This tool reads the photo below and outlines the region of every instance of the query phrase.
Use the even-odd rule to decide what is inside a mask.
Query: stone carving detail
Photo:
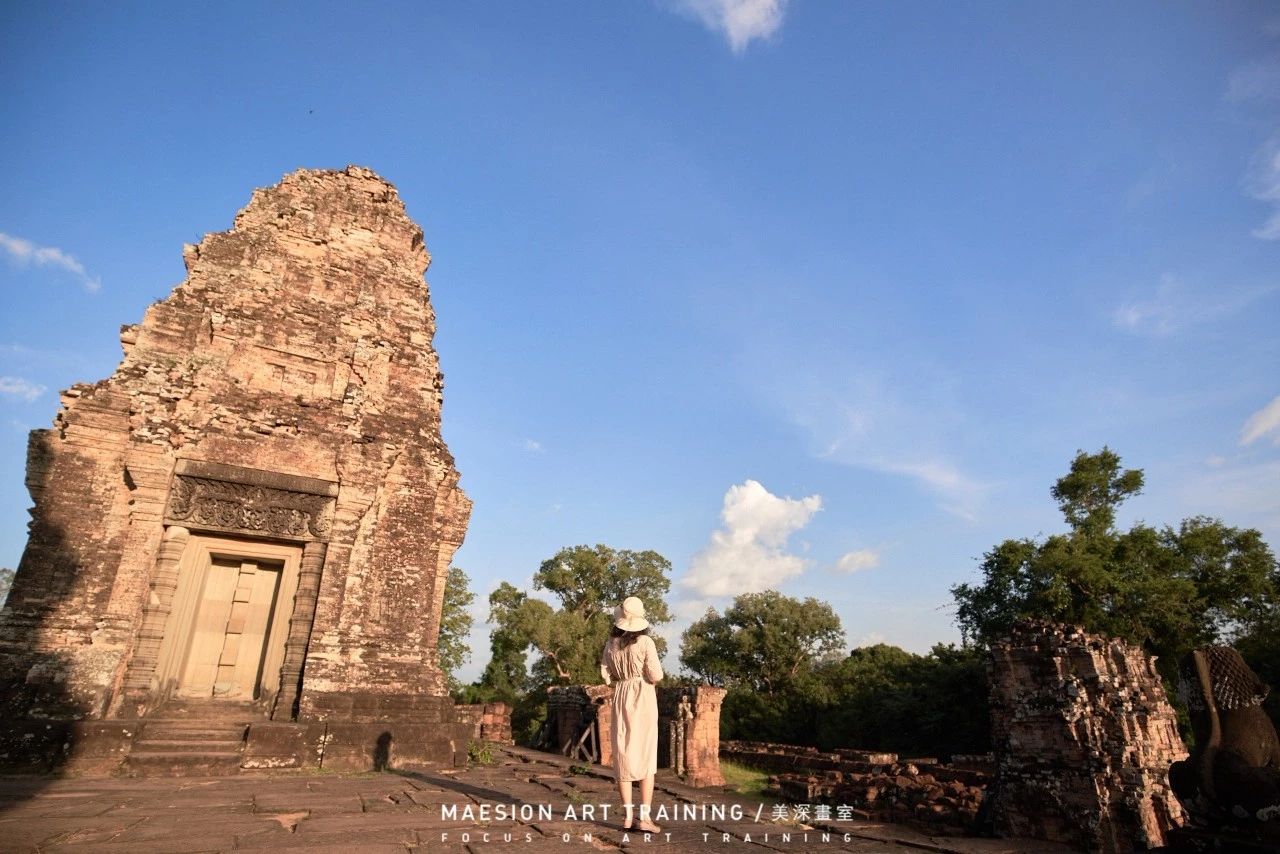
[[[194,527],[298,539],[328,539],[333,503],[330,497],[251,485],[180,475],[175,477],[166,516],[169,521]]]

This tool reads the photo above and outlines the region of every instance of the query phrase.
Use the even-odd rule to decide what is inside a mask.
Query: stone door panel
[[[194,534],[182,554],[172,609],[166,625],[157,667],[157,683],[162,695],[192,698],[270,701],[280,689],[280,672],[298,578],[302,547]]]
[[[249,700],[257,698],[262,692],[269,631],[278,605],[277,599],[284,563],[222,557],[215,555],[206,570],[204,590],[199,602],[186,664],[177,692],[180,697],[221,697]]]

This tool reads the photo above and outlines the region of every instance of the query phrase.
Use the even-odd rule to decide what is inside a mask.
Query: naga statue
[[[1196,743],[1190,758],[1170,766],[1170,783],[1191,818],[1191,826],[1171,834],[1169,849],[1175,851],[1280,851],[1280,743],[1275,726],[1261,706],[1269,690],[1233,647],[1215,646],[1191,652],[1180,661],[1180,692],[1188,708]]]

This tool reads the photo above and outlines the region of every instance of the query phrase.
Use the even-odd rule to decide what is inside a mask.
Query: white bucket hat
[[[623,631],[638,632],[648,628],[650,624],[645,617],[645,609],[641,600],[637,597],[632,596],[625,599],[615,610],[614,614],[615,620],[614,625]]]

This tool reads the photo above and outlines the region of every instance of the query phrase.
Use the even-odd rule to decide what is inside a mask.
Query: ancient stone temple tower
[[[29,540],[0,623],[0,702],[9,718],[125,719],[155,715],[174,702],[235,703],[262,720],[351,721],[437,720],[448,700],[435,655],[447,568],[465,533],[470,507],[441,434],[442,377],[432,342],[436,323],[423,277],[429,261],[421,229],[409,219],[394,187],[367,169],[302,170],[255,194],[231,228],[184,250],[188,278],[135,325],[121,328],[124,358],[111,378],[67,390],[53,429],[31,433],[26,481],[34,502]]]

